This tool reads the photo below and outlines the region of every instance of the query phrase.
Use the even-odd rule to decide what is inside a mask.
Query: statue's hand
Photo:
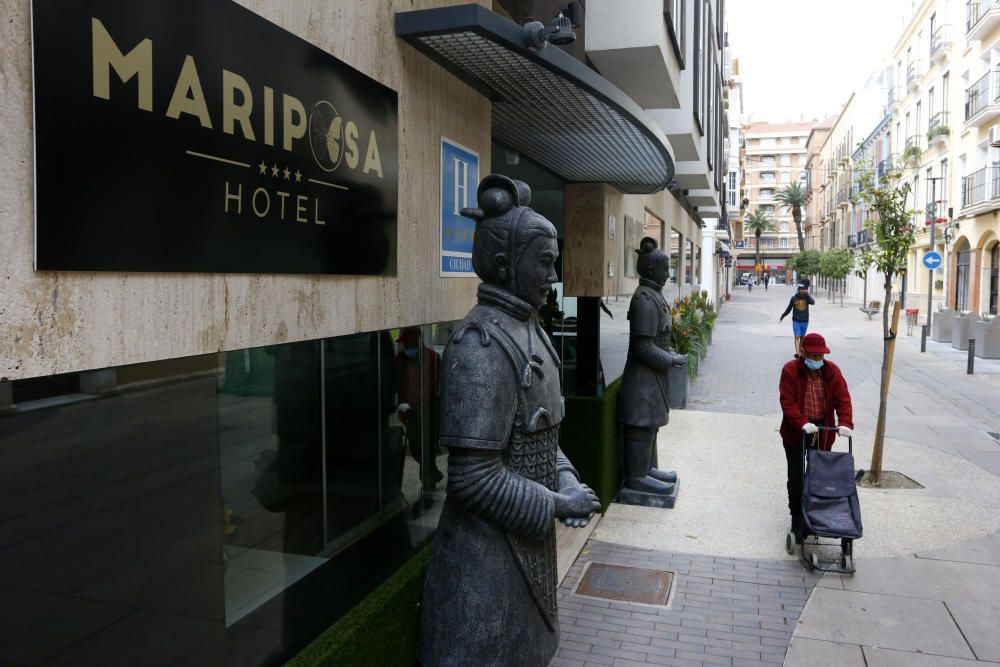
[[[676,354],[678,353],[672,353],[672,365],[675,367],[685,367],[688,363],[688,359],[686,355]]]
[[[585,526],[590,519],[600,508],[600,503],[596,495],[590,487],[583,483],[561,489],[559,493],[555,494],[555,512],[556,518],[561,519],[567,526],[578,527]]]

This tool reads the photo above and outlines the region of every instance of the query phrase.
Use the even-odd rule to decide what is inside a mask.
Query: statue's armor
[[[573,469],[558,447],[559,424],[563,418],[558,357],[528,304],[502,290],[482,284],[479,303],[455,329],[443,355],[440,443],[450,450],[448,496],[440,519],[422,604],[425,632],[421,639],[420,660],[425,665],[546,665],[558,645],[557,584],[553,491],[558,491],[558,472]],[[489,635],[488,642],[460,635],[471,627]]]
[[[667,370],[675,354],[670,347],[670,335],[671,315],[660,286],[650,280],[643,278],[633,294],[628,313],[630,332],[628,353],[618,400],[617,415],[618,421],[627,425],[647,427],[659,427],[667,424],[669,419]],[[651,340],[656,349],[643,349]]]

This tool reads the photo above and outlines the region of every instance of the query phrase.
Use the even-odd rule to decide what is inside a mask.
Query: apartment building
[[[804,211],[803,220],[805,248],[819,250],[821,243],[821,222],[827,214],[827,204],[825,197],[828,185],[826,168],[822,161],[821,152],[836,119],[835,115],[819,122],[812,127],[806,141],[806,191],[808,199],[808,205]]]
[[[729,76],[726,83],[729,87],[728,126],[728,173],[725,193],[727,210],[729,218],[729,236],[724,243],[722,262],[723,274],[723,284],[730,287],[734,284],[737,274],[733,257],[733,248],[736,240],[743,240],[743,219],[746,209],[743,203],[745,188],[745,141],[741,120],[743,113],[743,84],[738,59],[732,59],[729,69]]]
[[[914,5],[912,14],[899,37],[891,54],[889,67],[892,117],[891,138],[895,163],[903,169],[903,179],[911,185],[910,206],[919,213],[914,216],[915,242],[907,260],[907,270],[900,277],[895,289],[904,294],[907,308],[919,308],[924,319],[929,283],[934,307],[943,307],[946,301],[948,240],[953,230],[948,226],[949,211],[956,212],[954,193],[959,191],[955,184],[965,170],[961,158],[957,161],[960,127],[955,121],[962,115],[960,91],[968,86],[958,68],[966,42],[961,30],[965,5],[952,0],[928,0]],[[924,255],[933,250],[946,257],[946,263],[934,270],[932,278],[922,261]],[[934,223],[935,239],[932,247],[930,233],[932,219]],[[954,172],[952,166],[957,164],[960,171]]]
[[[778,203],[775,198],[780,189],[794,182],[801,182],[804,187],[809,177],[806,169],[807,155],[807,141],[815,123],[810,122],[788,123],[749,123],[745,129],[746,155],[745,159],[747,212],[762,211],[774,222],[774,230],[761,234],[760,243],[762,271],[766,271],[779,280],[786,280],[785,264],[788,257],[798,251],[796,232],[790,211]],[[744,229],[743,243],[736,246],[739,251],[738,271],[745,272],[755,270],[754,262],[756,238]]]
[[[1000,259],[998,211],[1000,207],[1000,3],[995,0],[974,0],[954,8],[951,16],[961,46],[954,50],[959,56],[952,66],[961,95],[952,94],[951,117],[955,119],[949,140],[954,158],[953,191],[960,194],[951,206],[954,214],[945,230],[944,247],[947,251],[943,271],[947,306],[957,310],[996,315],[998,303],[998,270]]]

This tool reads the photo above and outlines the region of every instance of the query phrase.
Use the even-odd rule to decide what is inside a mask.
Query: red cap
[[[808,333],[803,339],[801,343],[801,350],[807,353],[821,353],[826,354],[830,353],[830,349],[826,346],[825,339],[820,334],[814,333]]]
[[[406,327],[401,332],[396,341],[405,347],[414,346],[419,345],[420,331],[419,327]]]

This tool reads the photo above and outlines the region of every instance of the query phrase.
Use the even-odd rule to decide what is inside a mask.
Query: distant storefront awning
[[[492,100],[492,135],[497,141],[519,152],[569,182],[606,182],[627,193],[644,194],[662,190],[673,177],[674,165],[669,145],[661,130],[630,97],[582,63],[552,44],[540,49],[528,48],[521,26],[477,4],[396,13],[396,34]]]

